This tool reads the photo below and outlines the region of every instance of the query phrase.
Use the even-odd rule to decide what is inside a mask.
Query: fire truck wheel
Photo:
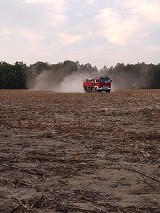
[[[99,91],[98,90],[98,88],[96,87],[94,87],[95,92]]]

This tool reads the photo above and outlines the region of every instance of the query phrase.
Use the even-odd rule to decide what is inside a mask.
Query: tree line
[[[13,65],[2,61],[0,63],[0,89],[21,89],[32,88],[32,86],[36,80],[38,76],[40,76],[43,72],[47,73],[48,78],[52,81],[56,83],[62,82],[64,78],[71,75],[77,73],[86,76],[86,74],[91,77],[102,76],[106,76],[110,77],[113,81],[117,88],[128,88],[132,89],[135,88],[139,88],[160,89],[160,64],[156,65],[152,64],[139,63],[135,64],[130,64],[124,65],[123,63],[119,63],[115,66],[108,67],[104,66],[102,69],[98,70],[96,66],[92,66],[90,63],[84,64],[80,64],[79,61],[74,62],[67,60],[66,61],[54,64],[50,64],[46,62],[37,62],[28,66],[22,62],[17,62]]]

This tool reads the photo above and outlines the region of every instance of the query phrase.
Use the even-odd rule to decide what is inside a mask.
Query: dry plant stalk
[[[16,196],[12,193],[12,192],[11,190],[11,195],[19,202],[22,207],[26,209],[30,212],[33,211],[31,209],[26,206],[28,205],[26,205]]]
[[[59,120],[54,117],[54,127],[58,128],[62,128],[61,127]]]
[[[78,118],[77,123],[78,121],[78,127],[82,129],[83,125],[82,126],[82,122],[79,117]]]
[[[141,147],[139,145],[137,140],[137,143],[136,143],[134,148],[137,153],[141,153],[144,157],[150,157],[150,154]]]

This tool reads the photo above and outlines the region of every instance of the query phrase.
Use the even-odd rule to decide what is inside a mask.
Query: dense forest
[[[80,75],[85,77],[88,76],[92,77],[101,76],[109,76],[113,81],[117,88],[145,88],[156,89],[160,88],[160,64],[156,65],[152,64],[139,63],[135,64],[130,64],[124,65],[123,63],[119,63],[114,67],[108,67],[104,66],[102,69],[98,70],[96,66],[93,67],[90,63],[85,64],[81,64],[77,61],[75,62],[67,60],[63,62],[55,64],[50,64],[46,62],[38,62],[29,66],[22,62],[17,62],[13,65],[5,62],[0,61],[0,89],[21,89],[34,88],[34,85],[38,78],[41,80],[45,79],[48,84],[57,84],[61,82],[66,78],[76,74],[76,76]]]

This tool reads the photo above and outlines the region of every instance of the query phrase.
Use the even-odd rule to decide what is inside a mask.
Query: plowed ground
[[[90,93],[86,94],[76,93],[57,93],[45,91],[0,90],[0,212],[5,213],[35,212],[36,213],[71,213],[69,212],[84,213],[88,212],[93,213],[103,213],[110,212],[117,213],[160,213],[160,90],[129,90],[119,91],[109,94],[101,93],[103,94]]]

